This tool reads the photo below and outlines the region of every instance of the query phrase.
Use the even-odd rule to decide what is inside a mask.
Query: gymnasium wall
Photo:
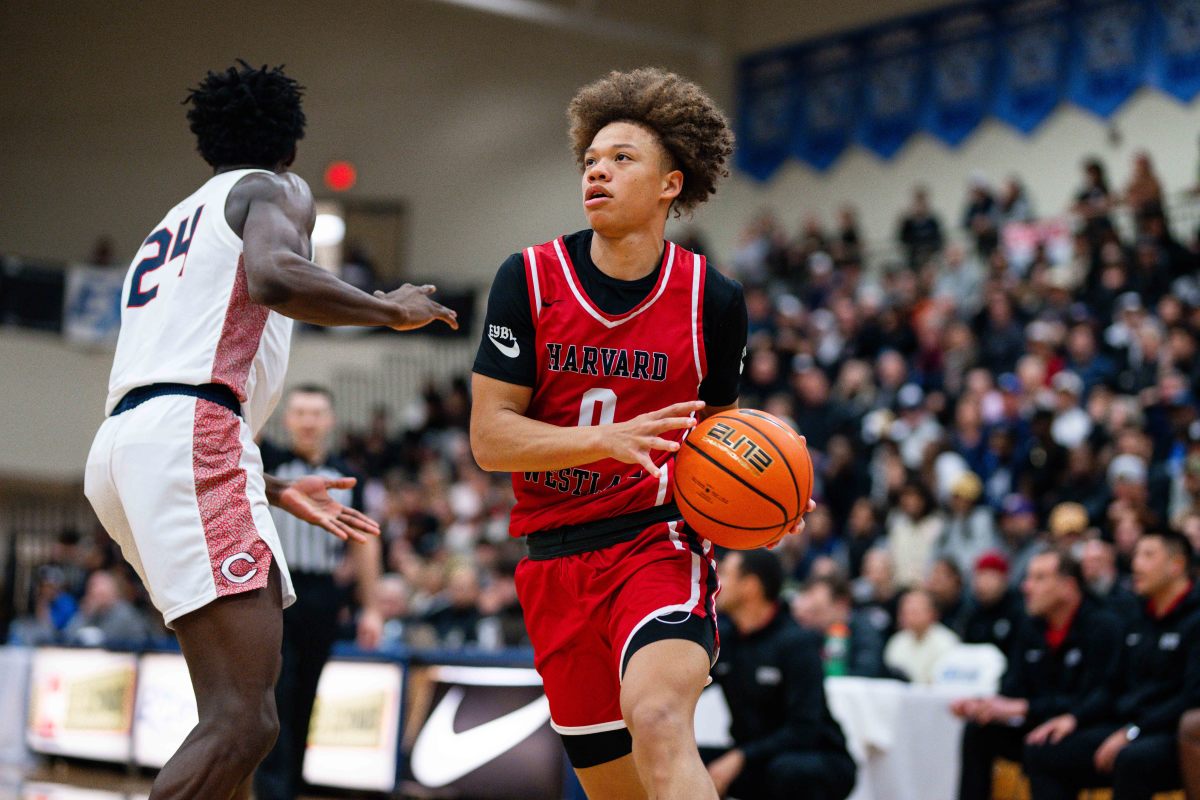
[[[486,282],[504,256],[521,246],[582,225],[575,173],[565,143],[564,107],[576,88],[609,68],[658,63],[694,76],[732,111],[733,55],[946,4],[944,0],[881,0],[872,4],[827,0],[613,0],[592,3],[607,19],[665,30],[671,41],[623,40],[557,29],[425,0],[364,0],[347,5],[297,1],[243,4],[225,0],[143,4],[46,2],[0,6],[0,171],[6,186],[0,206],[0,252],[64,259],[83,259],[99,233],[112,234],[124,261],[165,208],[206,177],[178,103],[203,70],[241,55],[257,62],[284,62],[309,88],[310,135],[302,143],[297,170],[318,189],[322,165],[335,158],[352,158],[361,170],[354,197],[402,200],[410,209],[408,260],[414,277],[435,276],[442,282]],[[1154,153],[1169,191],[1195,183],[1200,106],[1186,107],[1146,91],[1127,104],[1109,127],[1081,111],[1064,107],[1028,140],[990,121],[955,152],[919,135],[891,163],[854,149],[823,176],[790,163],[766,186],[735,176],[695,219],[719,257],[727,257],[745,220],[762,206],[775,207],[790,228],[809,210],[830,211],[849,198],[858,203],[868,239],[887,238],[914,182],[927,182],[947,223],[956,225],[966,178],[975,169],[997,180],[1019,168],[1041,214],[1061,210],[1077,184],[1079,156],[1094,152],[1109,162],[1116,185],[1126,180],[1131,151],[1144,145]],[[21,410],[0,415],[0,473],[15,469],[64,476],[77,474],[99,416],[110,355],[83,355],[46,338],[2,331],[0,340],[0,408]],[[348,346],[343,357],[369,368],[380,363],[375,353]],[[711,42],[725,57],[709,55],[702,43]],[[318,366],[307,376],[328,379]]]

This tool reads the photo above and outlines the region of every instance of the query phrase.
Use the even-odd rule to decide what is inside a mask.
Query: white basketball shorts
[[[272,560],[280,567],[284,608],[296,601],[293,586],[268,506],[261,456],[247,424],[232,411],[216,403],[188,396],[170,395],[154,398],[103,421],[88,456],[84,490],[98,517],[147,587],[152,600],[170,628],[174,620],[221,597],[266,587]]]

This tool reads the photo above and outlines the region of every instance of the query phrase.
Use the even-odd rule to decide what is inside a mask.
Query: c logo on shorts
[[[258,573],[258,568],[254,567],[250,569],[243,575],[236,575],[232,572],[231,567],[235,562],[244,561],[253,564],[257,562],[249,553],[241,552],[227,558],[221,565],[221,573],[229,582],[237,584],[242,584],[252,579]]]

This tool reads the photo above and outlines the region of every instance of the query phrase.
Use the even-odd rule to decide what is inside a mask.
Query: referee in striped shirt
[[[281,673],[275,689],[281,731],[275,745],[256,772],[253,786],[257,800],[293,800],[299,795],[308,730],[319,678],[337,635],[339,614],[349,597],[340,579],[348,570],[356,579],[358,600],[362,608],[357,624],[357,644],[364,649],[375,649],[379,644],[383,621],[374,601],[381,568],[380,543],[375,537],[349,548],[320,528],[272,509],[274,520],[297,595],[297,602],[284,612]],[[282,450],[265,443],[262,448],[265,472],[285,480],[313,474],[328,477],[356,477],[343,460],[330,452],[330,442],[336,422],[333,394],[322,386],[304,385],[290,389],[285,402],[284,423],[291,448]],[[361,483],[352,489],[330,490],[330,494],[341,503],[363,510]]]

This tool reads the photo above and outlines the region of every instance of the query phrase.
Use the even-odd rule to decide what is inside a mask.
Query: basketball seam
[[[763,492],[734,473],[729,471],[718,461],[692,443],[689,439],[684,438],[684,444],[703,457],[723,472],[778,508],[784,521],[788,518],[785,507],[772,497]],[[795,478],[793,473],[793,483]]]
[[[774,525],[750,527],[739,525],[734,525],[724,520],[720,519],[708,514],[704,510],[687,500],[686,495],[680,494],[677,501],[681,500],[690,508],[705,518],[722,526],[747,531],[757,531],[776,530],[780,528],[780,525]],[[785,525],[789,521],[785,520]],[[794,523],[794,519],[790,521]]]
[[[796,503],[800,514],[802,515],[804,510],[799,508],[801,497],[799,493],[800,488],[795,473],[790,464],[787,457],[782,451],[777,444],[772,441],[768,433],[763,431],[752,423],[743,420],[743,423],[752,430],[758,433],[775,449],[783,464],[788,470],[792,480],[793,489],[796,496]],[[790,429],[773,422],[777,427],[782,427],[789,433],[795,436],[795,432]],[[754,414],[747,410],[739,409],[739,412],[745,411],[750,416],[761,418],[758,414]]]

